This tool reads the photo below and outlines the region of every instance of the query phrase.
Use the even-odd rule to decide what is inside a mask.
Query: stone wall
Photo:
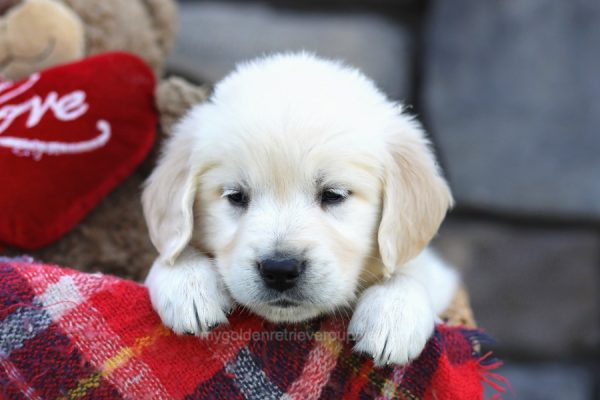
[[[300,7],[298,2],[182,2],[180,39],[170,62],[171,70],[197,80],[213,82],[226,74],[237,61],[274,51],[305,49],[326,56],[344,59],[370,75],[391,96],[411,104],[429,130],[458,202],[433,245],[461,270],[471,293],[474,311],[481,326],[498,339],[497,354],[508,361],[504,371],[514,385],[517,399],[599,399],[600,365],[600,89],[600,2],[593,0],[471,0],[383,1],[309,2]]]

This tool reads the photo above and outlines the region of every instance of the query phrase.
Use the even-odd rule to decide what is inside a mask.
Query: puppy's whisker
[[[341,309],[341,311],[344,315],[345,319],[350,319],[351,315],[350,314],[349,308],[349,304],[345,304]]]
[[[383,260],[379,257],[374,256],[370,255],[366,255],[368,256],[365,256],[365,259],[375,260],[376,261],[382,264],[383,264]]]
[[[374,272],[368,269],[363,269],[361,272],[361,274],[365,274],[369,275],[373,278],[378,278],[381,276],[374,273]]]

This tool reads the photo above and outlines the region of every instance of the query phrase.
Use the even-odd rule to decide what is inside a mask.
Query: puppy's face
[[[232,134],[230,129],[221,134],[230,138],[230,142],[215,146],[214,164],[200,177],[195,212],[197,222],[194,242],[214,255],[216,265],[233,299],[270,320],[302,320],[347,304],[353,299],[364,263],[371,252],[380,213],[381,182],[377,159],[364,147],[369,145],[349,132],[339,135],[329,135],[325,127],[306,127],[292,134],[282,136],[281,131],[267,132],[267,126],[249,136]]]
[[[164,258],[173,261],[184,246],[192,245],[212,258],[226,288],[237,302],[272,321],[299,321],[332,311],[353,301],[360,287],[390,273],[421,250],[436,230],[451,200],[447,187],[439,174],[419,127],[390,102],[365,78],[356,71],[307,56],[282,56],[244,66],[218,85],[211,101],[194,109],[179,125],[144,193],[145,210],[153,240]]]

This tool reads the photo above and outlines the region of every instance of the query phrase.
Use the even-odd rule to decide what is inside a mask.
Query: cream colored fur
[[[179,333],[202,334],[216,324],[224,322],[232,301],[274,322],[296,322],[348,308],[355,310],[348,330],[357,338],[356,350],[370,353],[378,363],[405,363],[419,355],[432,332],[436,315],[448,305],[457,284],[456,274],[426,248],[452,202],[450,191],[438,168],[421,126],[399,106],[386,98],[369,79],[354,69],[307,54],[286,54],[267,57],[244,64],[217,85],[210,101],[194,108],[178,125],[144,191],[143,204],[151,238],[160,254],[146,280],[154,306],[165,323]],[[309,262],[296,287],[278,294],[264,286],[256,266],[257,260],[279,251],[300,254]],[[320,195],[329,189],[344,194],[346,199],[334,205],[322,203]],[[248,195],[247,207],[235,206],[227,197],[240,191]],[[295,303],[290,307],[282,307],[272,303],[281,299]]]

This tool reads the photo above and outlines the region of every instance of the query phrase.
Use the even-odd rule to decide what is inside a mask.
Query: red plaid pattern
[[[6,399],[121,399],[412,399],[479,399],[483,397],[483,382],[487,381],[500,389],[501,378],[491,372],[499,363],[483,362],[484,358],[475,349],[481,334],[476,331],[440,325],[419,359],[404,367],[374,368],[372,360],[351,351],[352,343],[345,338],[347,320],[330,318],[294,325],[271,324],[253,315],[237,312],[231,316],[229,325],[219,327],[206,339],[177,336],[163,326],[151,306],[146,289],[137,283],[99,274],[86,274],[67,269],[34,263],[29,260],[0,259],[0,393]]]

